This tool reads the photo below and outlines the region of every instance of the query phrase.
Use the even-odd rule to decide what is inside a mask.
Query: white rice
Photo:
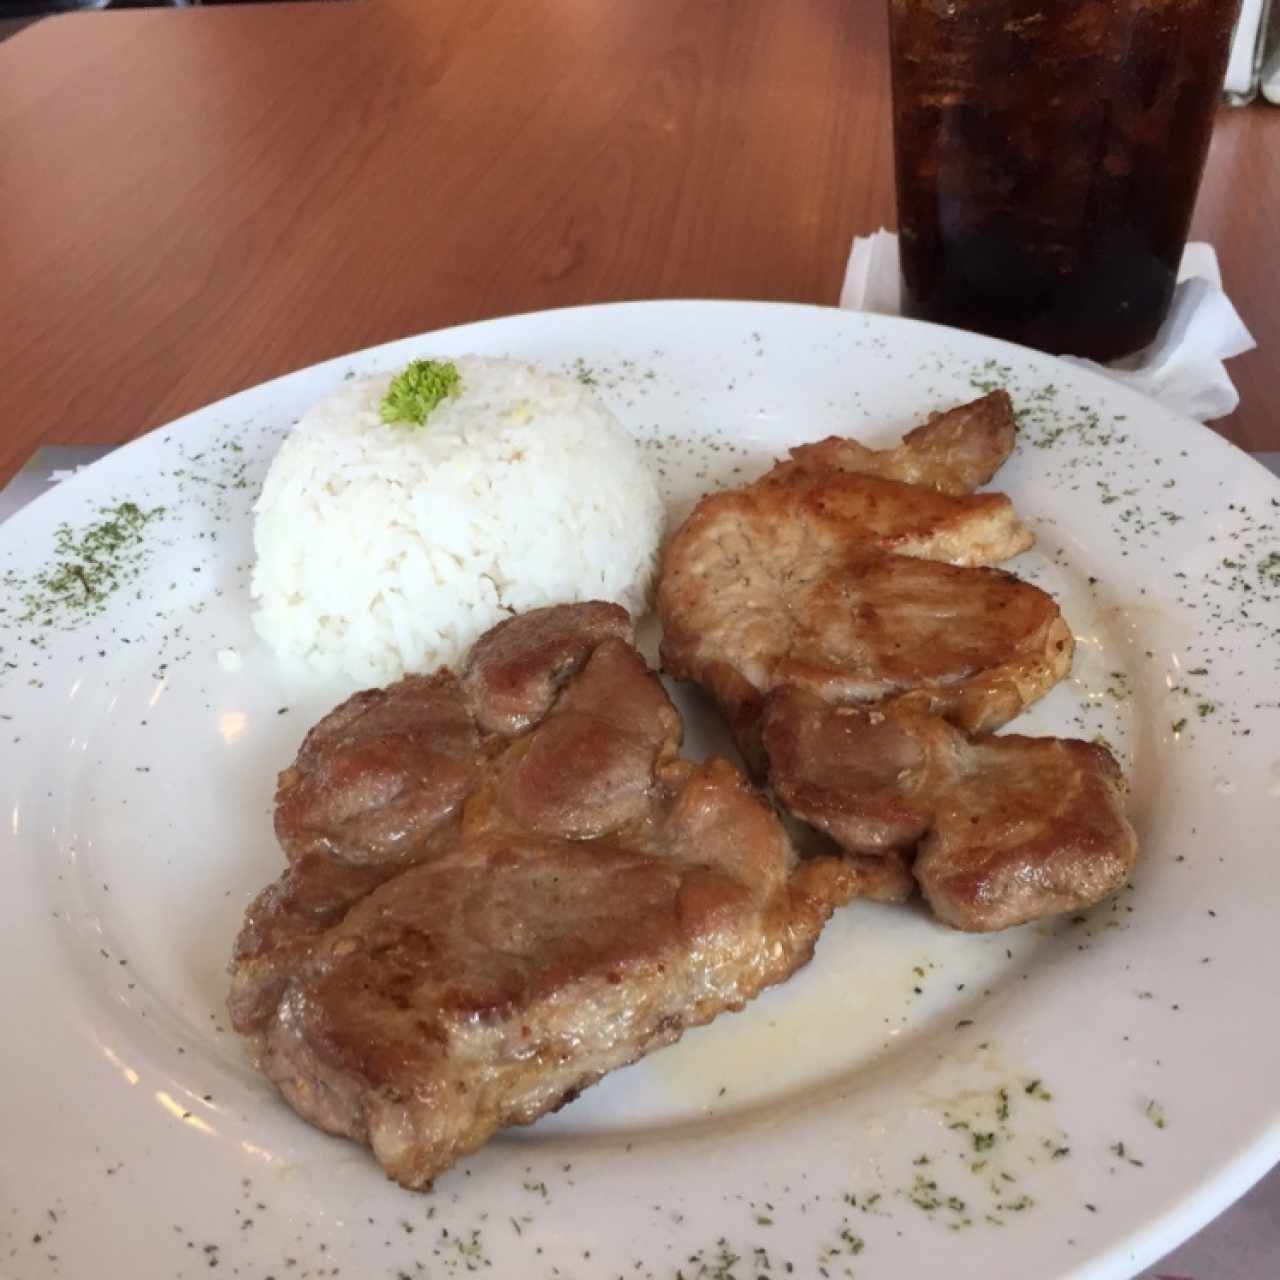
[[[507,615],[546,604],[591,599],[615,600],[637,616],[645,611],[664,516],[656,485],[637,446],[614,416],[580,383],[515,361],[465,356],[454,360],[461,376],[461,394],[445,399],[421,425],[382,423],[378,407],[393,377],[390,373],[349,382],[302,417],[273,460],[255,510],[254,624],[280,657],[330,676],[341,672],[362,683],[385,683],[403,674],[456,663],[480,634]]]

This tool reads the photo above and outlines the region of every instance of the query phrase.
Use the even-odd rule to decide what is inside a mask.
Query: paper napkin
[[[1186,247],[1170,312],[1152,344],[1135,356],[1106,365],[1068,355],[1060,358],[1094,369],[1153,398],[1170,409],[1205,422],[1231,412],[1240,400],[1223,362],[1257,345],[1221,286],[1221,277],[1214,248],[1205,242],[1191,242]],[[897,236],[882,229],[869,236],[854,238],[839,303],[842,308],[894,315],[901,313]]]

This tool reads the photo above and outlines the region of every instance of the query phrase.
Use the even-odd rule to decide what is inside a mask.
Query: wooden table
[[[689,295],[835,302],[851,234],[894,223],[885,18],[883,0],[385,0],[381,2],[82,13],[44,20],[0,46],[0,484],[42,443],[121,442],[209,401],[324,357],[402,335],[503,313],[611,299]],[[1231,365],[1244,403],[1219,429],[1249,449],[1279,449],[1280,297],[1268,259],[1280,243],[1280,111],[1260,107],[1221,113],[1194,232],[1218,245],[1228,287],[1263,349]]]

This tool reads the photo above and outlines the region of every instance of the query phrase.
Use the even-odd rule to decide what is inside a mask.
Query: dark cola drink
[[[905,314],[990,334],[1046,350],[1109,360],[1149,344],[1168,309],[1210,138],[1239,0],[890,0],[897,195]]]

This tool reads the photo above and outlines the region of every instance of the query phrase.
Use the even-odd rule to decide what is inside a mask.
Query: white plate
[[[410,340],[315,367],[214,405],[122,449],[10,520],[0,541],[6,612],[0,616],[0,785],[8,832],[0,916],[5,1017],[0,1044],[0,1271],[14,1277],[66,1276],[447,1277],[478,1269],[506,1277],[917,1277],[1124,1277],[1159,1256],[1235,1198],[1280,1155],[1280,1030],[1274,1017],[1273,958],[1280,897],[1275,855],[1280,814],[1280,485],[1218,437],[1094,376],[1019,349],[923,325],[814,308],[730,303],[647,303],[516,317]],[[1019,449],[999,478],[1040,539],[1013,567],[1056,593],[1080,642],[1076,671],[1019,728],[1108,737],[1127,765],[1144,855],[1132,888],[1084,918],[982,938],[949,932],[915,910],[855,903],[830,925],[812,965],[783,988],[601,1084],[556,1117],[499,1139],[419,1196],[390,1185],[362,1150],[309,1129],[249,1068],[224,1015],[225,965],[245,905],[283,866],[268,822],[273,781],[308,725],[342,690],[287,688],[249,626],[250,503],[269,456],[295,416],[350,374],[461,351],[516,354],[579,372],[651,450],[676,514],[709,484],[750,476],[787,445],[835,431],[888,443],[927,412],[1004,383],[1024,413]],[[99,616],[22,621],[22,594],[54,560],[58,525],[79,533],[124,499],[165,510],[146,526],[137,561]],[[244,657],[238,672],[219,664],[225,648]]]

